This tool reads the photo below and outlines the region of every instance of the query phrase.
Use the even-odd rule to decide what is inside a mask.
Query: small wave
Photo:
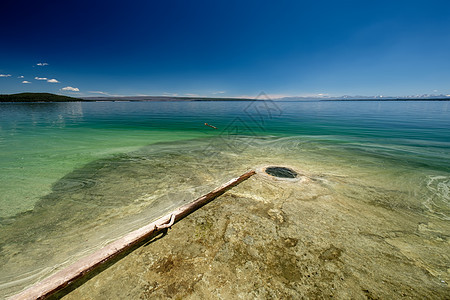
[[[435,176],[431,175],[427,177],[426,183],[426,187],[429,192],[424,201],[423,204],[430,212],[445,220],[450,220],[450,176],[441,176],[443,175]]]

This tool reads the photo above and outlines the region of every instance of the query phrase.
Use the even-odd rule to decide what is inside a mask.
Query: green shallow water
[[[329,190],[344,203],[350,199],[366,204],[370,214],[370,207],[379,207],[402,215],[409,214],[420,223],[435,224],[434,234],[444,240],[438,248],[444,253],[449,250],[450,186],[450,113],[446,102],[267,102],[158,102],[120,103],[0,104],[0,296],[11,295],[115,239],[151,221],[166,212],[209,191],[213,188],[246,171],[268,165],[292,166],[313,178],[321,178]],[[437,262],[440,251],[430,254],[429,270],[447,281],[449,260]],[[217,126],[217,130],[204,126],[205,122]]]

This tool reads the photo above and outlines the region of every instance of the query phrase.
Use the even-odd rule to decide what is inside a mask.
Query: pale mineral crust
[[[349,299],[443,299],[450,298],[448,262],[449,242],[442,232],[448,226],[444,223],[428,223],[421,217],[409,211],[403,212],[379,205],[372,205],[358,199],[361,195],[338,198],[334,191],[343,187],[339,183],[331,184],[315,179],[292,182],[272,180],[256,175],[174,225],[165,236],[159,237],[140,247],[64,296],[64,299],[219,299],[322,299],[326,298]]]

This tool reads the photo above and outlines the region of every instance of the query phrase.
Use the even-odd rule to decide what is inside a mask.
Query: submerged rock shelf
[[[449,294],[445,262],[445,250],[435,236],[417,233],[418,218],[410,214],[402,214],[377,206],[371,206],[348,199],[344,200],[334,196],[333,189],[318,180],[309,180],[300,184],[296,182],[272,181],[260,175],[256,175],[177,224],[166,235],[149,242],[68,294],[59,294],[66,299],[108,299],[117,298],[140,299],[168,298],[181,299],[237,299],[298,298],[385,299],[406,297],[419,298],[446,298]],[[410,252],[402,242],[411,238],[420,239],[424,248]],[[426,251],[432,251],[443,259],[440,264],[426,259]],[[433,228],[437,233],[444,225],[435,223]]]

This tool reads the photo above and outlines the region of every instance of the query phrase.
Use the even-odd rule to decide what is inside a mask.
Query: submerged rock
[[[392,246],[392,233],[401,231],[403,238],[416,237],[416,220],[410,215],[398,213],[394,219],[393,212],[382,207],[372,206],[350,199],[337,198],[331,189],[314,181],[304,184],[285,182],[272,182],[256,175],[176,224],[166,235],[149,242],[64,296],[64,299],[157,299],[162,298],[185,299],[302,299],[334,298],[343,299],[388,299],[404,297],[419,298],[447,298],[450,292],[448,285],[440,281],[448,278],[448,274],[437,272],[435,276],[422,266],[429,265],[422,254],[404,256],[404,250]],[[428,244],[428,250],[444,256],[445,249]],[[315,193],[313,202],[311,193]]]

